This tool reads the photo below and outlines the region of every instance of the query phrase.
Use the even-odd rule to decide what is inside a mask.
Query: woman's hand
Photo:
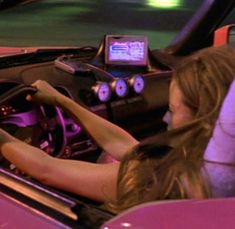
[[[42,102],[43,102],[50,105],[57,105],[60,98],[64,96],[55,89],[48,83],[46,81],[38,80],[31,85],[31,86],[35,87],[38,90],[36,94],[32,95],[27,95],[26,99],[29,101]]]
[[[6,143],[16,141],[20,141],[8,133],[4,130],[0,128],[0,150],[2,146]]]

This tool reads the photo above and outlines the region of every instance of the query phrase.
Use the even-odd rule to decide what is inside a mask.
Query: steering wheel
[[[34,128],[32,136],[30,136],[32,140],[31,144],[43,150],[49,154],[56,157],[60,157],[63,153],[67,142],[66,139],[66,134],[64,120],[60,108],[49,105],[40,105],[35,108],[39,111],[38,120],[38,124]],[[29,94],[32,95],[36,93],[37,89],[33,87],[22,84],[16,86],[4,93],[0,97],[0,106],[5,104],[19,96],[25,96]]]

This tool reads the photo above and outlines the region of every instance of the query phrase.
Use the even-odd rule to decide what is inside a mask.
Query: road
[[[186,5],[182,5],[175,9],[163,9],[151,6],[149,3],[154,1],[140,0],[96,0],[43,0],[41,1],[33,1],[33,3],[16,6],[10,9],[5,10],[0,12],[0,46],[36,46],[69,45],[84,46],[88,45],[97,47],[105,34],[127,34],[146,35],[149,40],[149,45],[151,49],[165,47],[173,39],[177,32],[189,19],[192,15],[195,7],[195,3],[189,8],[190,4]]]

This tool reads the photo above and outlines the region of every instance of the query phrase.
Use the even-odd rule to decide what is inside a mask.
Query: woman
[[[169,105],[171,116],[171,124],[172,130],[147,140],[140,143],[124,130],[92,113],[58,92],[45,82],[39,80],[32,85],[39,90],[33,97],[27,96],[28,100],[38,101],[59,106],[71,114],[83,127],[104,151],[122,162],[109,164],[96,164],[78,161],[60,159],[51,157],[39,149],[20,141],[1,130],[0,135],[0,147],[2,155],[21,170],[45,184],[79,194],[92,199],[106,203],[107,208],[115,212],[119,212],[137,204],[158,199],[167,199],[205,197],[210,197],[210,191],[205,178],[201,172],[204,151],[211,136],[221,105],[235,74],[235,54],[233,50],[227,47],[215,47],[202,50],[183,61],[177,68],[174,73],[170,87]]]
[[[118,182],[117,197],[117,201],[109,206],[112,210],[118,212],[134,205],[152,200],[167,199],[192,198],[202,198],[211,197],[212,195],[207,172],[202,169],[203,163],[203,155],[211,136],[223,101],[234,78],[235,72],[235,55],[234,50],[227,47],[212,47],[200,51],[183,61],[174,72],[170,88],[170,96],[169,107],[172,118],[171,123],[172,130],[142,142],[138,148],[138,153],[129,154],[120,166]],[[163,144],[173,147],[171,150],[164,148],[170,152],[162,157],[161,153],[158,157],[159,148]],[[178,96],[174,89],[174,84],[178,90]]]

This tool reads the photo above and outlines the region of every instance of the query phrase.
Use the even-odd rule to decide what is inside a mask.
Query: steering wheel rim
[[[45,104],[37,106],[39,107],[38,111],[40,112],[39,117],[37,128],[34,128],[34,132],[32,138],[32,143],[30,144],[43,150],[49,154],[56,157],[60,157],[63,153],[65,149],[67,141],[66,140],[66,133],[64,121],[61,111],[58,107],[49,105],[43,105]],[[18,96],[28,95],[29,94],[34,95],[37,91],[37,89],[31,86],[20,84],[4,93],[0,97],[0,106],[5,104],[12,100]],[[47,137],[47,139],[43,139],[43,137]],[[49,144],[46,146],[44,145]],[[50,149],[52,150],[47,150]]]

